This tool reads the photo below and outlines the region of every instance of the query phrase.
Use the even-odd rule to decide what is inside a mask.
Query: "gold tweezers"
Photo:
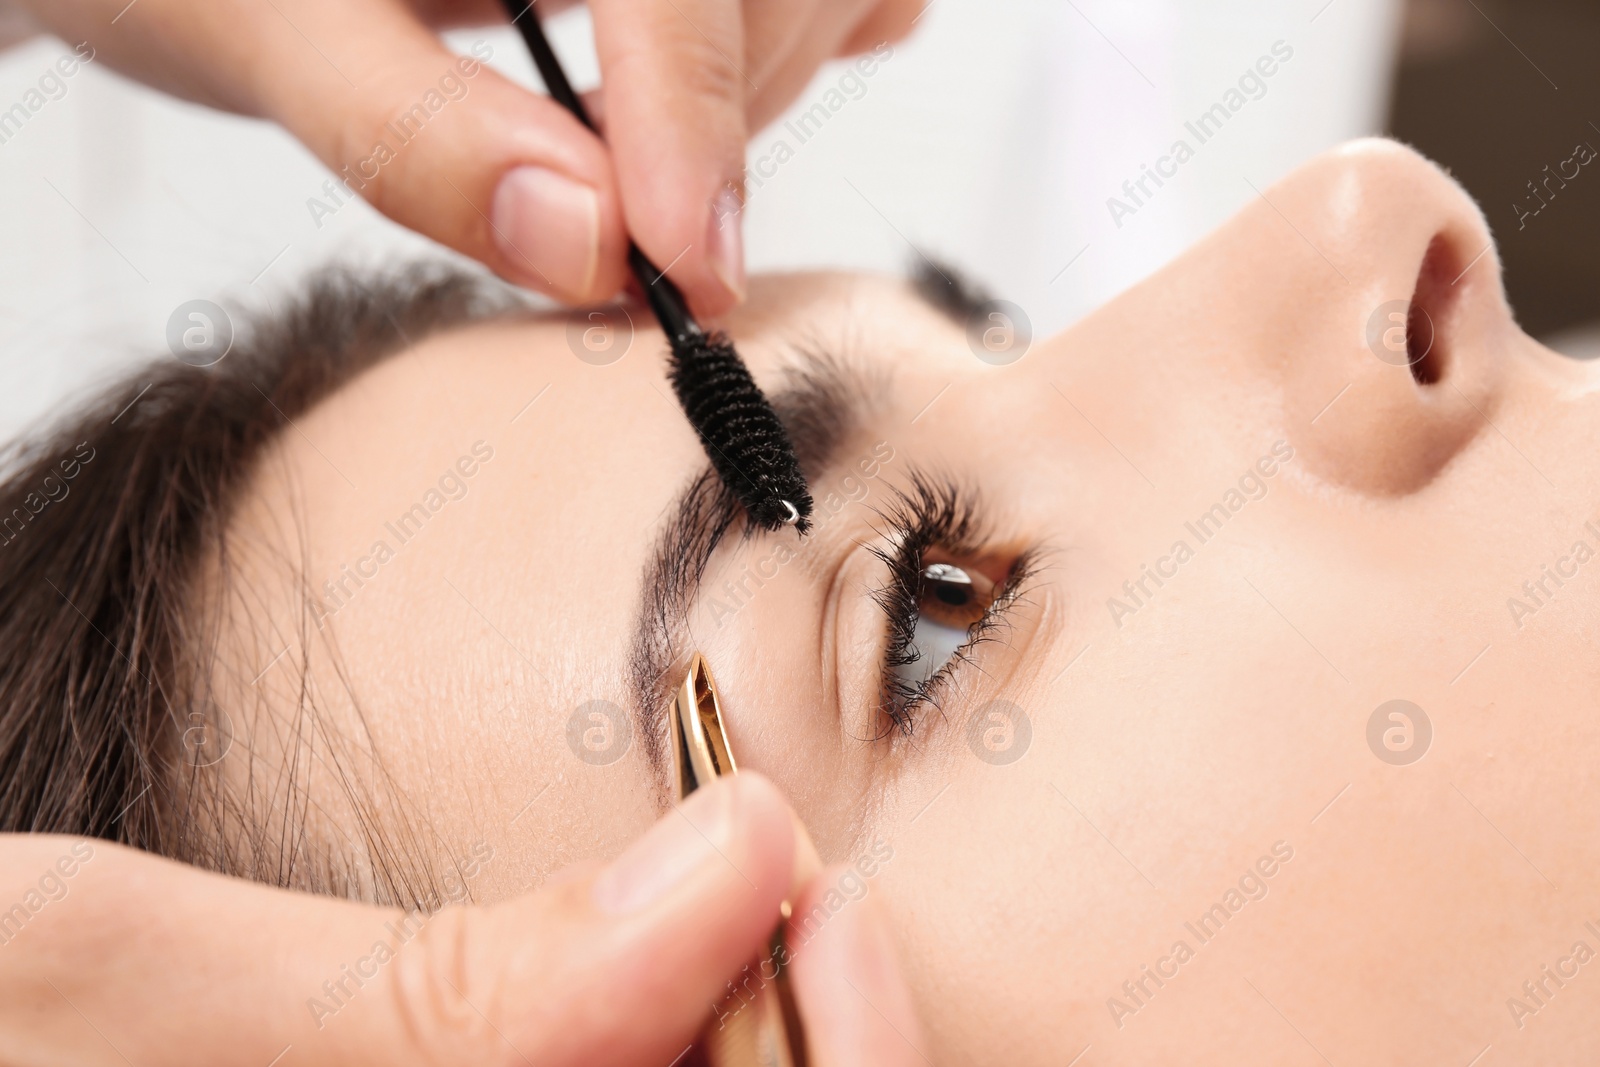
[[[746,977],[716,1010],[716,1017],[702,1033],[700,1044],[711,1067],[807,1067],[803,1030],[789,981],[783,922],[769,940],[768,952],[744,972]],[[669,717],[678,798],[681,802],[704,783],[738,771],[724,729],[717,690],[704,656],[694,653],[686,677],[673,695]],[[792,913],[787,900],[780,907],[784,923]]]

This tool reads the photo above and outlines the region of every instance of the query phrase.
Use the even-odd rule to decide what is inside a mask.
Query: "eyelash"
[[[982,555],[987,541],[975,497],[955,483],[912,472],[911,481],[879,515],[886,543],[869,549],[888,567],[889,581],[872,595],[888,621],[889,634],[881,686],[880,710],[892,728],[910,736],[916,711],[925,705],[939,706],[939,698],[959,667],[969,663],[978,645],[995,638],[1007,624],[1007,612],[1015,603],[1030,572],[1030,554],[1020,555],[997,590],[982,619],[969,628],[966,640],[947,661],[921,683],[901,677],[898,668],[917,662],[916,638],[924,556],[935,547],[958,558]]]

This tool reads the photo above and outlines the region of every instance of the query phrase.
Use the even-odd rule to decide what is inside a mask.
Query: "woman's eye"
[[[971,628],[985,617],[993,603],[996,591],[995,583],[978,570],[941,562],[925,566],[920,573],[917,600],[917,610],[910,651],[916,655],[896,668],[901,680],[920,687],[935,675],[969,639]]]

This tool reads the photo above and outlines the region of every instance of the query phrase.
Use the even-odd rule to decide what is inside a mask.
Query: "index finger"
[[[683,290],[696,314],[710,318],[726,311],[744,297],[741,180],[746,140],[745,100],[756,89],[745,71],[743,16],[736,0],[592,0],[591,6],[606,102],[606,132],[617,175],[627,228],[644,253]]]

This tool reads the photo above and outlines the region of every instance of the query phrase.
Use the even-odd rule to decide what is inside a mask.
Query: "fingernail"
[[[593,899],[600,909],[611,914],[627,914],[647,908],[669,895],[728,846],[732,830],[732,789],[714,786],[701,789],[661,820],[599,875],[592,888]]]
[[[742,239],[742,215],[743,203],[737,190],[730,184],[722,188],[713,203],[709,221],[707,243],[710,254],[709,259],[712,270],[737,301],[743,301],[745,293],[745,278]]]
[[[539,281],[559,295],[580,298],[589,297],[599,262],[599,201],[595,189],[541,166],[523,165],[510,170],[502,177],[494,195],[491,214],[496,242],[512,269]]]

